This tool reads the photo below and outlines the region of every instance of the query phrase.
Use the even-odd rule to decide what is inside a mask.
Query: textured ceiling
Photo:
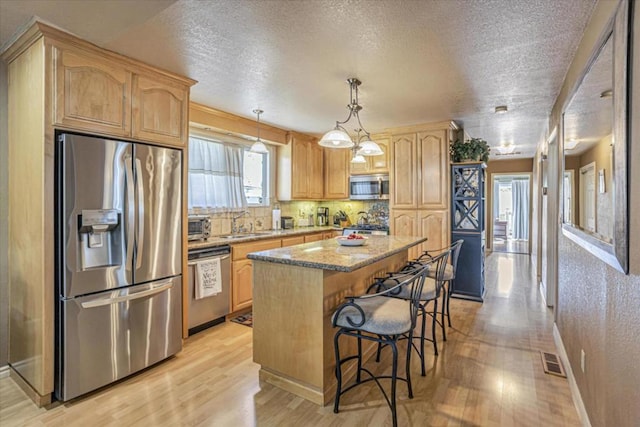
[[[192,90],[192,101],[250,118],[255,107],[263,109],[262,121],[284,128],[321,135],[346,116],[349,97],[347,78],[355,76],[363,82],[360,93],[362,123],[370,133],[387,128],[453,119],[471,136],[484,138],[494,147],[504,143],[514,144],[519,157],[532,157],[538,142],[544,138],[547,119],[594,5],[594,0],[456,0],[426,1],[266,0],[88,1],[24,1],[0,0],[1,43],[33,14],[101,46],[200,81]],[[494,115],[494,107],[507,104],[508,114]]]

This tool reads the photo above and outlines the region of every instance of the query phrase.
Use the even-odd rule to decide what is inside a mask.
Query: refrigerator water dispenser
[[[120,247],[117,236],[113,236],[116,232],[120,223],[120,215],[118,211],[114,209],[101,209],[99,210],[82,210],[82,214],[78,216],[79,236],[81,241],[80,250],[81,268],[84,270],[91,268],[122,264]]]

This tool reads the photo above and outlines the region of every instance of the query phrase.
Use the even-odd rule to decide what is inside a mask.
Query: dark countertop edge
[[[238,243],[244,243],[252,241],[263,240],[315,233],[327,231],[341,231],[344,229],[330,226],[325,226],[321,227],[317,226],[311,227],[303,227],[291,229],[274,231],[270,230],[259,231],[260,235],[229,239],[225,238],[218,238],[214,236],[204,241],[200,240],[188,242],[187,249],[201,249],[210,248],[218,246],[232,245]]]
[[[249,253],[246,258],[259,261],[277,263],[302,267],[343,272],[351,272],[371,264],[420,244],[428,239],[424,237],[411,244],[390,251],[382,255],[356,263],[350,267],[340,266],[318,262],[304,261],[282,258],[277,258],[259,255],[260,252]]]

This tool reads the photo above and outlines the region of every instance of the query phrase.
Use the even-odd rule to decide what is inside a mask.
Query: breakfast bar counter
[[[389,236],[370,236],[363,246],[342,246],[334,239],[251,253],[247,257],[253,260],[253,353],[254,361],[261,365],[260,380],[281,388],[320,405],[325,405],[334,398],[336,384],[334,372],[335,366],[333,345],[334,329],[331,324],[331,316],[346,296],[363,294],[376,277],[384,276],[386,272],[396,271],[407,262],[408,249],[425,241],[425,237]],[[363,346],[365,359],[371,356],[376,349],[373,345]],[[345,380],[356,372],[349,364],[343,373]],[[345,340],[344,347],[348,352],[354,352],[355,346],[348,347],[353,340]]]

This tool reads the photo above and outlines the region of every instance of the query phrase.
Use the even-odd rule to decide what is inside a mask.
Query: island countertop
[[[320,241],[287,247],[249,253],[247,258],[254,260],[270,262],[326,270],[345,272],[350,272],[374,263],[395,254],[406,250],[427,240],[427,237],[405,236],[370,236],[363,246],[342,246],[334,239]]]

